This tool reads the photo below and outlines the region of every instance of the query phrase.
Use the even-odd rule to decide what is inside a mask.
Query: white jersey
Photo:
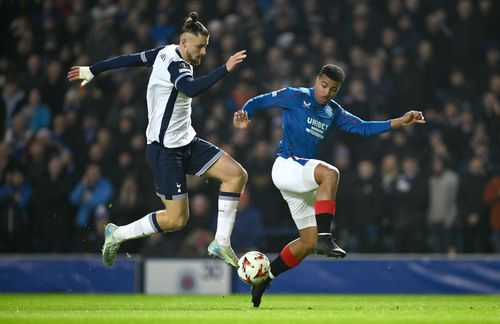
[[[169,148],[181,147],[190,143],[196,134],[191,124],[191,98],[178,91],[176,87],[178,81],[187,76],[193,76],[193,69],[192,65],[183,60],[177,48],[178,45],[173,44],[166,46],[159,51],[154,62],[147,89],[148,124],[146,132],[147,144],[157,142]],[[140,54],[143,61],[146,59],[145,55]]]

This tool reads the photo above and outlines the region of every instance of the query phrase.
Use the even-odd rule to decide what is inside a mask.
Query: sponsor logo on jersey
[[[311,125],[309,126],[311,127],[306,127],[306,132],[321,139],[324,139],[324,132],[328,129],[328,125],[315,119],[311,117],[307,117],[307,124]]]
[[[328,118],[332,118],[333,116],[333,110],[328,104],[325,108],[325,113]]]
[[[324,131],[327,129],[328,125],[313,118],[312,117],[308,117],[307,119],[307,123],[312,126],[319,129],[320,130]]]

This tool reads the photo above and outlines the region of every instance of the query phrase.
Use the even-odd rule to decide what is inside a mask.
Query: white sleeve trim
[[[140,57],[143,63],[147,63],[147,59],[145,53],[145,51],[144,51],[140,53]]]
[[[177,89],[177,84],[180,79],[186,76],[191,76],[191,74],[189,73],[184,73],[180,75],[179,75],[176,79],[174,83],[174,85]]]

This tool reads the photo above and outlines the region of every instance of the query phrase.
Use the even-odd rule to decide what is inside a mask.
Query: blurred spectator
[[[21,113],[25,115],[29,125],[30,130],[35,134],[39,129],[50,126],[51,120],[51,115],[50,108],[46,104],[41,101],[41,94],[39,88],[32,88],[29,93],[28,98],[28,103],[21,108]]]
[[[11,127],[13,122],[13,117],[20,108],[22,104],[25,97],[25,90],[19,87],[17,80],[13,78],[8,78],[3,86],[2,97],[3,104],[5,111],[5,122],[7,127]]]
[[[97,135],[98,128],[99,124],[99,122],[96,116],[91,114],[90,114],[83,116],[82,127],[83,135],[85,143],[88,146],[93,142]]]
[[[247,171],[251,176],[247,185],[252,192],[252,205],[260,210],[264,218],[264,222],[268,225],[277,225],[281,223],[280,214],[280,204],[274,204],[270,205],[268,201],[282,201],[282,198],[279,192],[273,185],[270,173],[274,161],[273,157],[272,150],[267,142],[263,140],[259,140],[248,154],[245,165],[247,167]],[[250,199],[249,194],[246,198]]]
[[[393,197],[392,230],[392,234],[394,238],[394,252],[405,253],[412,252],[416,253],[423,252],[424,248],[425,232],[425,212],[427,207],[428,185],[424,177],[421,172],[418,161],[414,156],[405,156],[402,161],[401,172],[396,183]]]
[[[11,152],[9,148],[5,143],[1,142],[0,143],[0,184],[4,184],[6,181],[6,176],[7,172],[8,172],[16,166],[12,160]]]
[[[33,189],[32,209],[34,220],[34,232],[36,240],[36,251],[54,253],[71,252],[71,245],[70,240],[73,230],[73,209],[69,203],[67,195],[71,188],[72,184],[70,179],[65,172],[63,161],[58,157],[51,158],[45,171],[44,177],[40,177],[34,184]]]
[[[243,253],[254,250],[262,250],[264,247],[263,237],[264,232],[262,215],[256,208],[252,206],[251,201],[250,191],[246,188],[241,194],[236,220],[231,239],[232,245],[236,253]]]
[[[70,201],[77,209],[74,226],[75,226],[79,233],[80,238],[87,234],[87,230],[92,229],[93,224],[95,224],[94,219],[92,219],[93,214],[98,205],[103,204],[106,206],[109,204],[113,190],[111,182],[106,178],[102,176],[100,167],[96,164],[89,164],[79,183],[72,189],[69,195]],[[78,245],[83,242],[77,242]]]
[[[15,169],[5,174],[5,182],[0,187],[0,251],[5,252],[31,252],[31,221],[28,209],[28,205],[32,196],[32,187],[26,182],[24,173],[19,169]]]
[[[364,160],[359,162],[357,169],[357,178],[351,191],[352,197],[352,201],[349,222],[349,250],[362,253],[373,252],[380,250],[380,227],[384,212],[384,207],[383,192],[379,180],[376,176],[376,169],[372,161]]]
[[[457,197],[459,185],[458,175],[447,167],[445,160],[440,157],[435,157],[432,162],[432,174],[429,180],[429,206],[427,216],[427,227],[428,233],[427,242],[430,252],[437,253],[451,253],[456,252],[456,228],[458,212]]]
[[[27,160],[26,164],[28,168],[26,173],[31,181],[35,184],[39,182],[44,180],[47,163],[47,159],[45,149],[42,143],[38,141],[34,141],[30,146],[27,155]]]
[[[190,200],[190,219],[184,230],[187,234],[181,245],[180,254],[184,256],[205,256],[208,246],[214,240],[214,234],[211,229],[212,219],[208,212],[210,209],[210,202],[207,197],[202,194],[194,194]],[[233,238],[234,236],[234,229],[233,231]]]
[[[468,253],[485,253],[490,251],[490,233],[488,223],[487,210],[482,200],[483,194],[487,179],[487,174],[483,162],[480,158],[474,157],[469,162],[467,172],[461,177],[458,194],[458,200],[459,214],[462,230],[463,248],[463,252]]]
[[[106,225],[110,222],[110,214],[107,205],[103,204],[99,204],[95,209],[93,213],[93,218],[94,220],[93,225],[93,229],[89,230],[85,238],[83,251],[88,252],[97,253],[101,252],[102,247],[102,243],[104,240],[104,229]]]
[[[20,163],[26,152],[29,142],[31,139],[33,134],[32,133],[28,126],[28,122],[24,115],[18,114],[13,119],[13,123],[12,128],[8,129],[5,137],[5,141],[11,151],[12,151],[14,160],[18,161]]]
[[[166,13],[161,11],[157,13],[155,21],[155,25],[151,27],[151,36],[156,46],[160,46],[166,44],[171,37],[176,33],[176,28],[175,24],[171,21]]]
[[[147,214],[148,209],[141,195],[141,188],[140,188],[136,178],[133,174],[124,173],[121,178],[121,182],[114,187],[119,188],[115,193],[110,206],[111,216],[111,222],[121,225],[130,223],[141,217],[141,215]],[[142,241],[138,240],[131,240],[124,243],[122,247],[124,251],[131,252],[139,252]]]
[[[398,182],[400,171],[399,161],[394,154],[387,154],[382,159],[380,168],[381,178],[381,186],[383,193],[383,200],[384,212],[381,219],[380,228],[381,233],[380,237],[383,251],[390,251],[394,250],[394,239],[392,235],[392,220],[393,222],[396,207],[394,206],[396,191],[397,191],[396,186]]]
[[[63,67],[61,63],[57,61],[53,61],[48,64],[46,74],[46,79],[43,84],[41,88],[41,92],[43,96],[43,101],[46,102],[51,109],[51,114],[59,114],[62,110],[64,99],[65,93],[66,95],[67,84],[64,78]]]
[[[20,76],[19,83],[23,89],[27,89],[38,88],[43,85],[43,81],[44,76],[42,68],[41,60],[39,55],[33,52],[29,57],[26,63],[26,71],[23,71]]]
[[[494,248],[494,253],[500,253],[500,175],[495,175],[490,178],[487,183],[483,196],[484,201],[489,207],[489,216],[490,226],[492,233],[492,240]]]
[[[348,239],[349,233],[348,229],[352,215],[352,210],[351,206],[353,203],[353,197],[352,193],[356,180],[356,171],[351,164],[351,160],[350,152],[347,146],[343,144],[338,144],[334,150],[333,162],[339,171],[342,181],[339,182],[338,187],[336,201],[337,205],[336,210],[336,214],[333,220],[335,228],[335,232],[339,235],[339,240],[348,243]],[[345,246],[349,246],[346,243]]]

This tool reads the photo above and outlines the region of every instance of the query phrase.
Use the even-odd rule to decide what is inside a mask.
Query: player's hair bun
[[[208,31],[204,25],[198,20],[198,16],[197,12],[192,12],[188,14],[189,15],[185,18],[185,22],[181,29],[179,34],[181,35],[184,33],[190,33],[196,35],[200,34],[208,37],[209,35]]]
[[[198,20],[198,16],[197,12],[191,12],[186,19],[185,24],[188,25],[196,23]]]

